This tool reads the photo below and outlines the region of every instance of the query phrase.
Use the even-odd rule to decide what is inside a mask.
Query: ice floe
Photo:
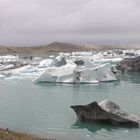
[[[36,82],[53,82],[70,83],[96,83],[102,81],[112,81],[117,80],[116,75],[111,72],[111,68],[109,63],[104,64],[97,67],[91,68],[84,67],[80,68],[77,67],[76,64],[72,63],[71,64],[67,64],[63,66],[59,67],[50,67],[48,68],[42,73],[37,77],[33,80]]]
[[[121,61],[125,58],[130,57],[132,58],[136,56],[140,56],[140,50],[127,50],[115,49],[113,50],[101,51],[87,52],[59,53],[56,57],[56,55],[49,55],[48,57],[44,58],[39,57],[35,57],[34,56],[32,60],[21,59],[18,55],[16,56],[8,55],[4,56],[0,56],[0,79],[11,80],[23,79],[27,78],[32,80],[32,78],[34,82],[52,82],[73,83],[95,83],[107,81],[112,81],[117,80],[117,75],[114,73],[117,73],[117,70],[113,67],[112,66]]]

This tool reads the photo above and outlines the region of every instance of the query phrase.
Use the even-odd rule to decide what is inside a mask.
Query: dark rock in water
[[[84,65],[84,61],[80,60],[75,61],[73,62],[78,66],[83,66]]]
[[[125,55],[128,56],[135,56],[135,53],[131,52],[126,52]]]
[[[133,115],[127,113],[116,104],[113,102],[109,100],[105,100],[98,104],[97,102],[93,102],[87,105],[81,105],[71,106],[71,108],[75,111],[77,115],[79,120],[84,121],[90,121],[104,123],[109,123],[114,125],[118,125],[126,127],[139,127],[140,121],[140,119],[137,117]]]
[[[116,76],[116,77],[120,75],[121,73],[121,71],[116,69],[115,65],[114,67],[113,65],[111,68],[112,74],[113,72]]]
[[[130,72],[140,72],[140,55],[139,57],[133,58],[127,58],[123,60],[119,63],[116,65],[116,69],[117,69],[123,72],[127,71]]]

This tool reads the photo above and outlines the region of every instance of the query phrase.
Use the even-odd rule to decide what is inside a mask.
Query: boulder
[[[79,120],[84,121],[90,121],[102,123],[107,123],[111,124],[116,125],[127,127],[139,127],[140,121],[140,119],[138,117],[131,114],[129,114],[124,110],[118,106],[118,105],[113,102],[109,100],[105,100],[98,104],[97,102],[93,102],[87,105],[79,105],[71,106],[71,108],[75,111],[77,115]]]
[[[140,55],[139,57],[131,58],[127,58],[123,60],[119,63],[116,65],[116,69],[117,69],[123,72],[127,71],[130,72],[140,72]]]

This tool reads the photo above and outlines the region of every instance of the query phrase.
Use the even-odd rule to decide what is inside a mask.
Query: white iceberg
[[[75,64],[66,64],[65,66],[57,67],[50,67],[46,68],[46,70],[39,75],[39,76],[34,79],[35,82],[60,82],[69,83],[73,83],[74,81],[74,73],[76,66]]]
[[[58,56],[54,59],[45,59],[40,62],[38,66],[40,68],[53,67],[58,67],[62,66],[66,64],[66,61],[64,57],[62,56]]]
[[[11,70],[10,73],[15,74],[28,73],[37,72],[39,70],[37,68],[31,65],[27,65],[25,66]]]
[[[29,65],[28,65],[18,68],[10,70],[3,72],[4,76],[5,74],[5,79],[8,80],[18,79],[33,78],[40,74],[43,70],[44,69],[39,69],[36,67]]]
[[[16,66],[13,64],[8,64],[6,65],[0,65],[0,71],[2,71],[14,68]]]
[[[38,67],[40,68],[49,67],[54,67],[55,65],[54,64],[54,60],[52,59],[44,59],[39,63]]]
[[[116,75],[111,72],[111,68],[109,63],[105,64],[99,66],[95,68],[85,68],[85,67],[78,69],[78,67],[73,63],[69,64],[67,64],[63,66],[59,67],[49,67],[37,77],[32,81],[37,82],[54,82],[71,83],[98,83],[100,81],[112,81],[117,80]]]
[[[4,62],[2,63],[9,62],[14,62],[18,61],[18,54],[17,56],[11,55],[7,55],[5,56],[0,56],[0,62]]]

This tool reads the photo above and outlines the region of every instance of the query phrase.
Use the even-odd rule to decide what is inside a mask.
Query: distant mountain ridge
[[[113,49],[117,48],[126,49],[132,48],[133,49],[140,49],[140,45],[136,46],[131,46],[123,45],[125,46],[115,45],[114,46],[104,45],[97,46],[91,45],[78,45],[69,43],[59,42],[53,42],[53,43],[46,45],[39,46],[33,47],[12,47],[4,46],[0,46],[0,55],[11,54],[15,55],[17,54],[22,55],[26,55],[30,56],[28,55],[37,56],[45,56],[47,54],[53,54],[63,52],[71,52],[86,51],[103,50]]]
[[[69,43],[63,43],[57,42],[53,42],[53,43],[46,45],[34,47],[14,47],[0,46],[0,54],[18,54],[16,53],[21,54],[40,54],[51,53],[66,52],[82,51],[90,51],[88,50],[92,51],[94,49],[91,47],[86,47],[83,45],[77,45]]]

